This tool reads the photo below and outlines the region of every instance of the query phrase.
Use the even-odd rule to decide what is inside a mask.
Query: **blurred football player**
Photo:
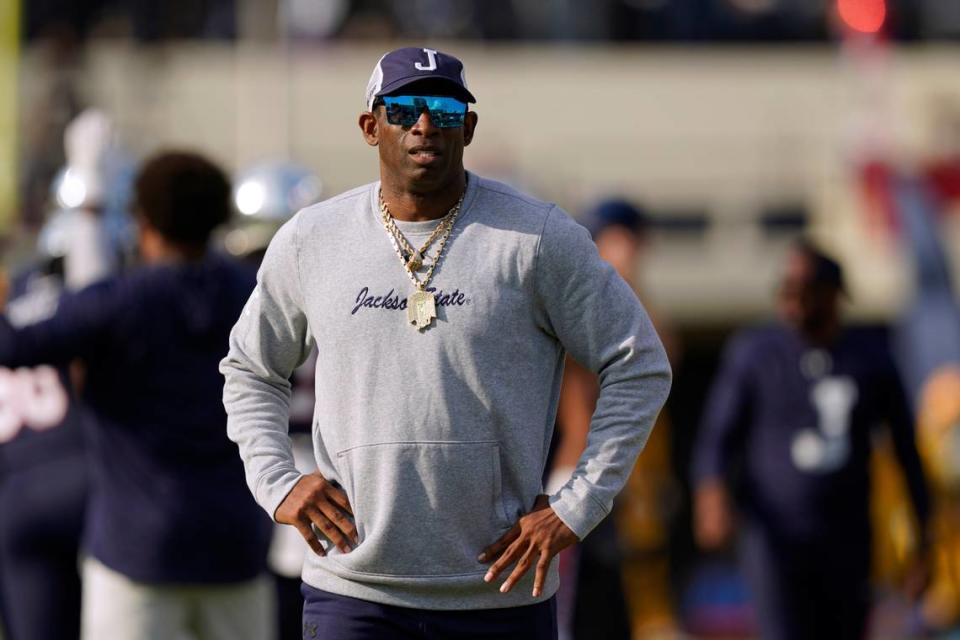
[[[132,222],[129,207],[135,164],[119,143],[114,123],[108,115],[98,109],[86,109],[70,122],[65,130],[64,145],[67,163],[56,176],[51,187],[51,198],[54,209],[39,234],[38,247],[41,256],[55,264],[67,288],[75,290],[116,274],[131,251]]]
[[[882,421],[888,423],[924,540],[929,509],[928,496],[913,435],[912,418],[885,339],[869,332],[842,329],[840,307],[845,287],[840,265],[810,244],[799,244],[789,252],[779,295],[780,323],[743,332],[730,341],[706,406],[694,456],[695,534],[703,548],[722,547],[733,530],[733,503],[738,504],[742,567],[753,593],[761,636],[766,639],[864,638],[870,602],[871,539],[869,509],[871,429]],[[738,465],[736,501],[726,486]]]
[[[0,594],[7,640],[78,637],[80,626],[80,580],[78,562],[88,484],[88,468],[81,423],[90,418],[72,390],[70,371],[65,362],[56,367],[45,365],[12,369],[0,367],[0,512]],[[119,253],[103,227],[103,213],[112,195],[125,187],[118,173],[107,168],[115,160],[117,148],[112,124],[104,113],[88,109],[69,124],[66,130],[65,147],[68,164],[52,187],[53,202],[62,208],[54,210],[40,234],[36,259],[14,276],[5,310],[10,325],[19,329],[53,317],[67,288],[77,290],[116,273]]]
[[[18,640],[75,637],[79,634],[80,604],[79,550],[88,480],[87,465],[81,427],[84,412],[72,395],[67,366],[40,365],[36,367],[0,368],[0,512],[0,599],[3,608],[4,638]],[[13,279],[6,309],[12,326],[21,327],[44,320],[56,310],[63,286],[59,268],[62,258],[42,264]]]
[[[63,298],[51,318],[28,326],[14,327],[7,318],[0,319],[0,364],[10,367],[62,364],[79,358],[85,366],[83,397],[95,416],[90,433],[91,485],[84,536],[82,637],[88,639],[178,638],[188,634],[200,639],[260,639],[273,637],[272,587],[264,574],[270,526],[246,490],[242,465],[225,434],[226,417],[219,398],[223,381],[216,369],[232,325],[254,285],[253,272],[236,262],[207,250],[212,231],[230,217],[230,184],[223,172],[204,158],[192,153],[163,153],[148,161],[137,176],[135,206],[143,267],[123,277],[107,279]]]
[[[240,215],[234,219],[224,239],[225,248],[231,254],[258,266],[271,239],[278,229],[300,209],[319,201],[322,190],[322,183],[318,176],[304,166],[288,161],[268,161],[258,163],[238,173],[234,178],[233,197],[234,206]]]

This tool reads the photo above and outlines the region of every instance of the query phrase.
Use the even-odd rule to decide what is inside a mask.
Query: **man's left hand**
[[[538,598],[542,593],[551,559],[565,548],[579,541],[573,531],[563,523],[550,506],[546,495],[541,495],[536,498],[532,511],[524,516],[505,534],[481,553],[478,559],[482,562],[488,562],[496,558],[483,579],[487,582],[495,580],[506,568],[515,563],[515,567],[500,589],[501,593],[508,592],[536,562],[535,578],[532,595]]]

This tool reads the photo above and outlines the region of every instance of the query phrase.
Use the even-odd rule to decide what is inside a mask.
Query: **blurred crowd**
[[[336,38],[465,38],[491,40],[746,42],[816,41],[831,38],[834,16],[830,0],[594,0],[585,3],[574,0],[275,0],[260,3],[247,0],[170,1],[161,4],[139,0],[109,1],[104,0],[62,1],[25,2],[27,37],[64,36],[81,39],[91,36],[128,36],[142,42],[189,38],[234,39],[248,37],[288,37],[309,40]],[[887,10],[896,17],[893,36],[905,40],[955,38],[960,36],[960,12],[951,0],[887,0]]]

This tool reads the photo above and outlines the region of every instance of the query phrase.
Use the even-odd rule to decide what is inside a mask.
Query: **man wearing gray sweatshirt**
[[[609,512],[669,391],[671,373],[660,341],[632,290],[598,255],[588,233],[555,205],[538,201],[503,184],[464,171],[462,157],[478,123],[459,59],[432,49],[404,48],[385,54],[374,68],[359,123],[365,141],[379,150],[380,180],[300,211],[273,239],[258,275],[258,283],[231,335],[229,353],[221,364],[230,438],[238,444],[253,496],[276,521],[297,527],[312,548],[303,568],[304,638],[556,638],[554,594],[559,582],[553,556],[589,533]],[[601,390],[585,450],[569,481],[552,496],[542,495],[542,477],[554,421],[566,353],[599,374]],[[318,351],[313,439],[318,472],[302,476],[294,466],[287,432],[291,374],[316,345]]]

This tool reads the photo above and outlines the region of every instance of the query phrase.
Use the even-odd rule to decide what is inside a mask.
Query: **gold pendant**
[[[416,271],[419,270],[423,263],[423,258],[422,254],[418,251],[414,251],[406,263],[407,268],[412,271]]]
[[[436,317],[436,310],[435,297],[432,293],[418,289],[407,298],[407,313],[408,321],[412,323],[420,330],[427,328]]]

